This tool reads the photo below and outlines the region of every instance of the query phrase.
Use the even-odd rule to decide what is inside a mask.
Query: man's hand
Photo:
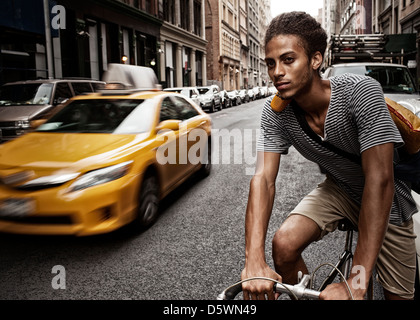
[[[328,286],[323,290],[319,296],[320,300],[351,300],[352,298],[349,292],[347,285],[343,282],[339,283],[334,283]],[[352,293],[354,300],[364,300],[366,290],[356,289],[352,288],[352,281],[348,280],[348,284]]]
[[[253,280],[251,281],[246,281],[242,284],[244,300],[274,300],[278,298],[279,294],[274,292],[274,286],[275,282],[266,280]],[[257,268],[251,267],[245,267],[241,274],[241,279],[243,280],[248,279],[254,277],[263,277],[273,279],[282,282],[282,277],[273,270],[265,263],[263,265]]]

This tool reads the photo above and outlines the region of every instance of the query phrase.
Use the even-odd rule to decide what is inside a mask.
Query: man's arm
[[[258,276],[272,278],[281,281],[281,277],[267,265],[265,257],[265,243],[268,226],[273,206],[275,191],[275,183],[279,168],[280,160],[280,154],[264,152],[258,152],[256,172],[250,183],[250,189],[246,213],[245,226],[245,267],[241,274],[242,279]],[[269,299],[274,299],[273,286],[273,282],[267,281],[249,281],[243,283],[244,299],[252,299],[261,300],[265,298],[266,293]]]
[[[363,299],[368,287],[368,283],[380,251],[387,228],[394,195],[393,158],[394,143],[386,143],[368,149],[362,153],[362,165],[365,177],[365,184],[363,194],[358,226],[358,240],[353,261],[353,268],[357,266],[362,266],[365,273],[365,283],[357,283],[357,288],[354,288],[352,280],[356,277],[363,279],[360,274],[352,273],[348,281],[355,299]],[[337,284],[326,288],[321,295],[321,299],[344,299],[349,297],[346,287],[342,284]]]

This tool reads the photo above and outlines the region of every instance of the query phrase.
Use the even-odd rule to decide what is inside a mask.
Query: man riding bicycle
[[[393,177],[393,160],[394,148],[402,147],[403,141],[388,111],[380,84],[371,77],[348,74],[324,80],[319,73],[327,43],[327,35],[315,19],[303,12],[292,12],[279,15],[273,19],[268,28],[265,39],[266,62],[269,74],[281,98],[292,101],[281,111],[273,110],[270,99],[264,104],[261,120],[261,135],[259,140],[256,172],[251,181],[245,224],[246,259],[242,279],[254,277],[267,277],[289,283],[296,283],[298,271],[309,273],[300,253],[312,242],[316,241],[336,228],[339,220],[346,218],[357,226],[359,235],[353,261],[353,268],[348,280],[354,299],[363,299],[374,268],[383,287],[386,299],[413,299],[416,265],[414,236],[411,216],[417,211],[409,185]],[[326,180],[302,200],[289,215],[273,238],[272,249],[275,271],[268,266],[265,256],[265,241],[275,193],[275,185],[282,154],[286,154],[291,145],[305,157],[317,163],[327,171]],[[274,299],[273,283],[265,280],[256,280],[243,283],[244,299]],[[303,129],[297,118],[297,110],[302,113],[311,130],[321,138],[338,148],[361,158],[360,165],[315,142]],[[320,299],[349,299],[349,294],[344,283],[336,283],[328,286],[321,294]],[[352,280],[359,276],[360,269],[364,271],[365,284]]]

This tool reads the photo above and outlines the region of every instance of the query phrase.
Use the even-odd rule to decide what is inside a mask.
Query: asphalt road
[[[244,221],[249,185],[255,162],[255,142],[263,100],[261,100],[213,113],[214,137],[232,135],[233,139],[217,143],[219,150],[211,175],[204,179],[192,178],[165,200],[161,217],[152,228],[140,233],[133,233],[125,229],[106,235],[81,238],[68,237],[0,235],[0,300],[196,300],[213,300],[226,287],[239,279],[244,263]],[[267,238],[267,258],[271,257],[271,239],[275,231],[295,204],[324,178],[316,165],[307,161],[292,148],[288,156],[283,157],[277,182],[277,193]],[[344,245],[344,232],[335,232],[308,248],[303,254],[311,271],[322,263],[336,261]],[[248,156],[241,154],[245,150]]]

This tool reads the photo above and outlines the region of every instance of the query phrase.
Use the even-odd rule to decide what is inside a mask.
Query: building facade
[[[335,9],[336,18],[334,20],[339,25],[335,25],[333,28],[336,34],[346,34],[372,34],[372,19],[371,21],[372,14],[372,0],[338,0],[333,6]]]
[[[197,86],[207,85],[207,57],[206,48],[207,44],[205,32],[205,0],[163,0],[163,24],[160,33],[160,45],[159,49],[160,57],[160,78],[165,87]]]
[[[100,79],[107,68],[108,63],[120,63],[126,59],[125,63],[136,65],[149,66],[158,72],[158,53],[157,46],[159,41],[162,22],[159,11],[159,1],[131,0],[118,1],[114,0],[57,0],[53,1],[33,0],[7,0],[2,2],[2,13],[9,13],[13,16],[12,23],[0,23],[2,42],[1,41],[2,82],[43,77],[44,78],[82,77],[96,79]],[[20,70],[14,67],[13,61],[10,56],[26,57],[26,63],[21,65]],[[45,29],[44,19],[46,15],[50,22],[50,30]],[[27,14],[32,24],[26,24]],[[18,29],[21,24],[28,26]],[[25,11],[25,16],[21,15],[21,10]],[[51,32],[50,42],[47,36]],[[49,58],[52,64],[48,65]]]
[[[260,72],[259,68],[260,64],[259,60],[261,43],[260,35],[259,8],[259,0],[248,0],[248,19],[249,49],[249,62],[250,60],[249,69],[249,84],[251,88],[259,85]]]
[[[241,45],[240,49],[241,53],[240,52],[241,59],[240,68],[240,89],[249,88],[249,78],[250,74],[249,67],[250,63],[249,54],[249,42],[248,27],[249,23],[248,18],[248,0],[240,0],[239,5],[239,23],[240,45]]]
[[[0,4],[0,83],[26,79],[78,77],[101,79],[109,63],[122,63],[150,67],[154,69],[163,87],[208,85],[213,83],[226,90],[234,90],[262,85],[266,82],[266,75],[262,43],[270,7],[269,0],[2,0]],[[45,18],[49,23],[45,25]]]
[[[259,49],[259,73],[258,86],[268,86],[270,81],[267,68],[265,61],[265,53],[264,40],[267,28],[271,20],[271,15],[270,10],[271,12],[270,0],[259,0],[259,36],[258,40],[260,44]]]
[[[209,58],[207,64],[208,80],[210,84],[215,84],[224,89],[229,91],[239,89],[240,85],[241,53],[239,15],[239,0],[208,0],[208,10],[206,10],[206,39],[208,40],[207,53]]]
[[[418,84],[420,84],[419,52],[420,44],[420,0],[387,0],[383,1],[377,0],[372,0],[372,27],[375,32],[386,34],[393,39],[393,44],[387,49],[400,54],[396,62],[408,65],[412,72],[413,76],[417,78]]]
[[[32,1],[28,0],[17,3],[12,0],[5,0],[0,2],[0,83],[31,78],[47,77],[48,73],[45,56],[45,30],[43,16],[44,18],[44,10],[42,1]],[[18,4],[19,10],[15,9]]]
[[[420,45],[420,0],[324,0],[322,16],[323,14],[322,24],[329,36],[336,34],[348,35],[359,34],[384,34],[388,40],[385,49],[390,62],[399,63],[407,65],[420,85],[419,51]],[[328,55],[325,60],[328,61]]]

